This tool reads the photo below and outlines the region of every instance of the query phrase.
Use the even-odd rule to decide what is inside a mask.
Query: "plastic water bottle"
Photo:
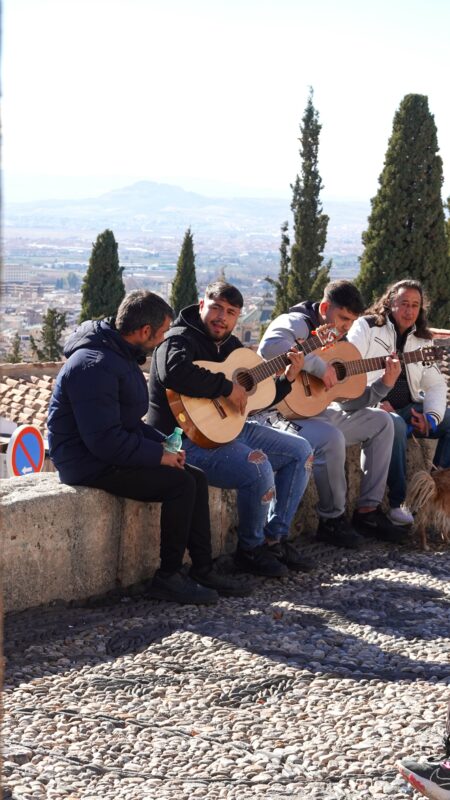
[[[182,437],[183,431],[180,427],[175,427],[174,431],[164,440],[163,446],[165,451],[175,453],[182,449]]]

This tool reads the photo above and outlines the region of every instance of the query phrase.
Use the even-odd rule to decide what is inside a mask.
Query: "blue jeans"
[[[407,438],[412,435],[407,433],[407,427],[411,417],[411,407],[423,414],[423,405],[419,403],[414,403],[390,413],[394,422],[394,441],[388,476],[389,501],[392,508],[398,507],[404,502],[406,495],[406,452]],[[428,439],[438,439],[434,460],[435,466],[446,468],[450,467],[450,409],[447,408],[443,419],[434,432],[430,432]]]
[[[238,540],[243,549],[251,549],[264,543],[265,539],[278,540],[288,536],[291,523],[309,481],[312,450],[308,442],[300,436],[261,425],[255,421],[247,421],[240,435],[231,443],[212,449],[201,448],[185,438],[183,443],[187,462],[202,469],[206,474],[210,485],[222,488],[237,489],[238,525]]]

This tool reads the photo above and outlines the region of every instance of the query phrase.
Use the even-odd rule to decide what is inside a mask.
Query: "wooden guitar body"
[[[276,389],[273,376],[268,377],[248,387],[248,370],[265,363],[255,352],[247,348],[239,348],[231,353],[224,362],[194,361],[196,366],[205,368],[214,373],[222,372],[229,380],[244,385],[247,390],[248,400],[245,414],[240,414],[225,397],[213,399],[191,397],[166,389],[169,404],[177,422],[191,440],[202,447],[211,448],[230,442],[238,436],[242,429],[250,412],[264,408],[272,404],[275,397]]]
[[[276,407],[286,419],[292,419],[315,416],[323,411],[332,401],[352,399],[362,395],[367,385],[367,374],[349,374],[345,363],[362,359],[360,353],[356,347],[348,342],[339,342],[331,348],[321,351],[320,356],[325,362],[334,366],[338,377],[338,383],[330,389],[326,390],[321,380],[305,372],[301,371],[294,382],[290,394]]]

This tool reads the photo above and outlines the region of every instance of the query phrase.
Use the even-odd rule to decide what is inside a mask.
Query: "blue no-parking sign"
[[[6,451],[6,458],[7,472],[9,476],[22,476],[33,473],[40,472],[43,466],[45,455],[45,449],[43,437],[37,428],[31,425],[22,425],[15,429],[12,435]]]

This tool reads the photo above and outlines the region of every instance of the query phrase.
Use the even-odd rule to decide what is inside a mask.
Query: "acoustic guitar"
[[[334,367],[338,378],[338,383],[327,391],[322,380],[313,376],[302,370],[292,385],[291,393],[277,405],[278,411],[287,419],[306,418],[320,414],[332,401],[342,401],[356,398],[362,395],[367,385],[367,373],[385,368],[386,356],[362,359],[359,350],[349,342],[339,342],[333,348],[320,354],[321,358]],[[444,348],[429,345],[409,352],[398,354],[398,359],[406,364],[422,362],[429,363],[443,359]]]
[[[165,390],[173,414],[178,424],[191,441],[204,448],[213,448],[230,442],[240,434],[249,413],[270,406],[274,401],[276,390],[274,376],[284,370],[289,361],[286,353],[265,361],[253,350],[243,347],[232,352],[223,362],[198,361],[192,362],[197,366],[215,373],[222,373],[230,380],[243,386],[247,392],[248,398],[245,413],[242,414],[235,409],[226,397],[210,399],[193,397],[178,393],[170,389]],[[322,325],[304,342],[297,341],[296,346],[299,351],[307,354],[319,348],[323,351],[334,344],[339,335],[331,325]]]

